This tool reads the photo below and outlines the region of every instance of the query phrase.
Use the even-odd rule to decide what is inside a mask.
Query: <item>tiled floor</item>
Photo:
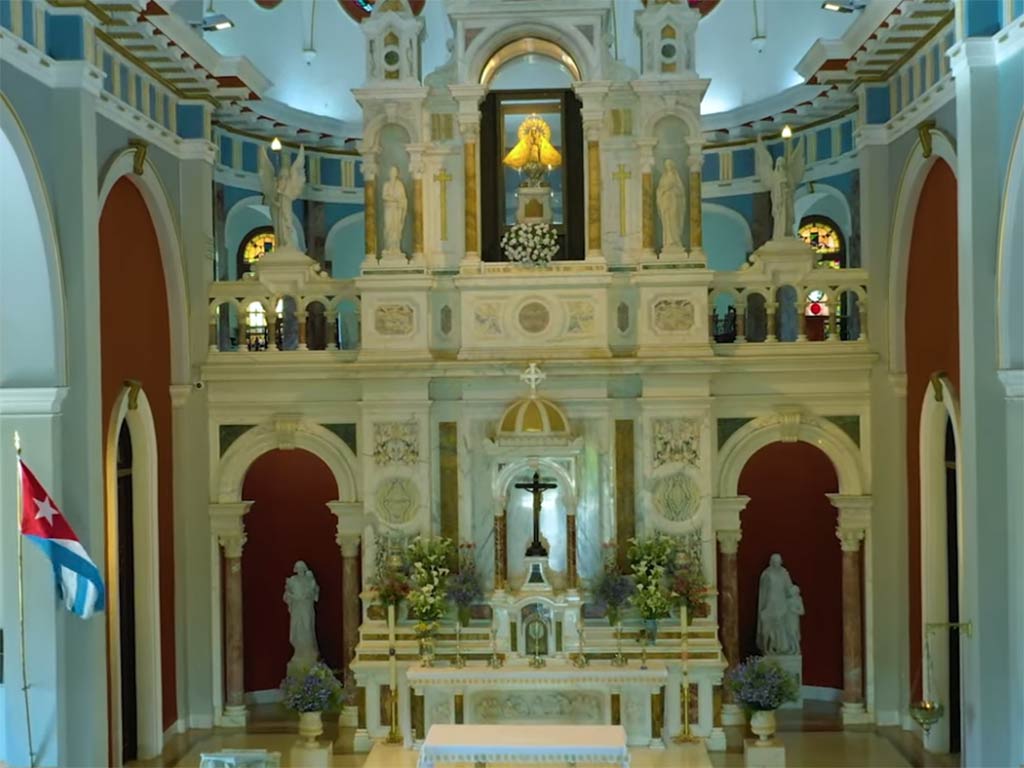
[[[925,753],[915,737],[897,728],[842,730],[835,706],[810,703],[801,711],[780,713],[778,738],[786,746],[786,763],[791,768],[906,768],[955,768],[960,765],[956,756],[936,756]],[[138,767],[198,768],[201,753],[236,748],[263,748],[282,753],[284,767],[289,765],[288,754],[296,739],[296,724],[272,709],[257,708],[246,732],[219,730],[192,731],[173,738],[160,758],[131,764]],[[687,745],[673,745],[661,750],[639,749],[631,750],[632,768],[738,768],[744,766],[742,728],[727,728],[728,751],[705,755],[701,748],[692,748]],[[369,754],[335,754],[329,764],[335,768],[415,768],[417,752],[379,743]],[[325,738],[333,739],[337,733],[334,718],[325,718]],[[343,741],[351,735],[342,732]]]

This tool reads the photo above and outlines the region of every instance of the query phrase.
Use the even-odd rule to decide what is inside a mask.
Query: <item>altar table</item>
[[[626,743],[626,734],[623,726],[557,725],[432,725],[420,750],[418,768],[427,768],[454,763],[470,763],[481,768],[505,764],[547,764],[558,763],[580,766],[600,765],[628,768],[630,759]]]

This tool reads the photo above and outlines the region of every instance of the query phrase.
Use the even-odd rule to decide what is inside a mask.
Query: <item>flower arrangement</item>
[[[410,577],[410,590],[407,597],[410,608],[418,620],[417,633],[421,637],[433,633],[447,609],[447,582],[454,553],[451,540],[442,537],[434,538],[417,537],[409,548],[407,558],[411,568]]]
[[[385,606],[397,606],[408,594],[410,589],[409,566],[400,553],[400,549],[392,555],[392,549],[391,542],[385,542],[382,546],[379,538],[376,553],[375,572],[370,584],[371,588],[376,592],[378,602]]]
[[[345,691],[331,669],[321,662],[316,663],[298,673],[288,675],[282,682],[281,687],[284,706],[290,710],[302,713],[325,711],[341,703]]]
[[[783,669],[778,663],[759,656],[749,658],[732,670],[726,677],[726,684],[738,702],[748,711],[773,711],[786,702],[796,700],[798,695],[796,677]]]
[[[519,223],[507,230],[501,238],[500,245],[504,254],[509,261],[532,266],[546,266],[559,249],[557,233],[551,225],[543,222],[535,223]]]
[[[653,622],[670,616],[677,594],[671,589],[671,585],[679,543],[674,538],[661,533],[656,534],[643,540],[631,539],[627,555],[631,568],[635,590],[630,600],[646,621]]]
[[[683,537],[680,544],[672,579],[672,590],[678,597],[678,602],[686,609],[688,618],[703,618],[710,614],[710,606],[708,600],[710,589],[703,565],[703,546],[700,532],[695,531]]]
[[[607,542],[602,545],[604,550],[603,569],[593,587],[593,594],[598,605],[604,607],[609,624],[613,626],[618,624],[623,609],[629,602],[634,592],[634,586],[631,580],[619,571],[616,555],[615,543]]]
[[[470,610],[473,605],[482,601],[484,597],[484,593],[479,574],[477,570],[473,544],[466,542],[459,545],[458,558],[459,563],[458,570],[449,576],[447,586],[447,595],[457,608],[459,622],[464,626],[468,623],[470,616]]]

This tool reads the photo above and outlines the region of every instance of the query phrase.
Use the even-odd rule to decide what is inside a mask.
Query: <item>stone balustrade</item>
[[[710,285],[708,306],[710,341],[714,344],[772,343],[781,342],[801,343],[808,342],[867,342],[867,271],[862,269],[836,269],[818,266],[797,278],[743,270],[715,273]]]
[[[209,292],[209,343],[212,351],[319,350],[344,350],[357,349],[359,345],[359,297],[353,280],[325,280],[309,286],[314,291],[306,295],[268,295],[266,288],[257,280],[245,280],[212,282]]]

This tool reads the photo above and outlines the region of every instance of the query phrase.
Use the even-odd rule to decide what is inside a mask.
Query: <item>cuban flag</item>
[[[84,619],[104,609],[104,587],[99,571],[80,543],[76,535],[46,490],[25,464],[19,458],[18,463],[22,499],[21,522],[21,533],[42,550],[52,563],[59,593],[69,611]]]

